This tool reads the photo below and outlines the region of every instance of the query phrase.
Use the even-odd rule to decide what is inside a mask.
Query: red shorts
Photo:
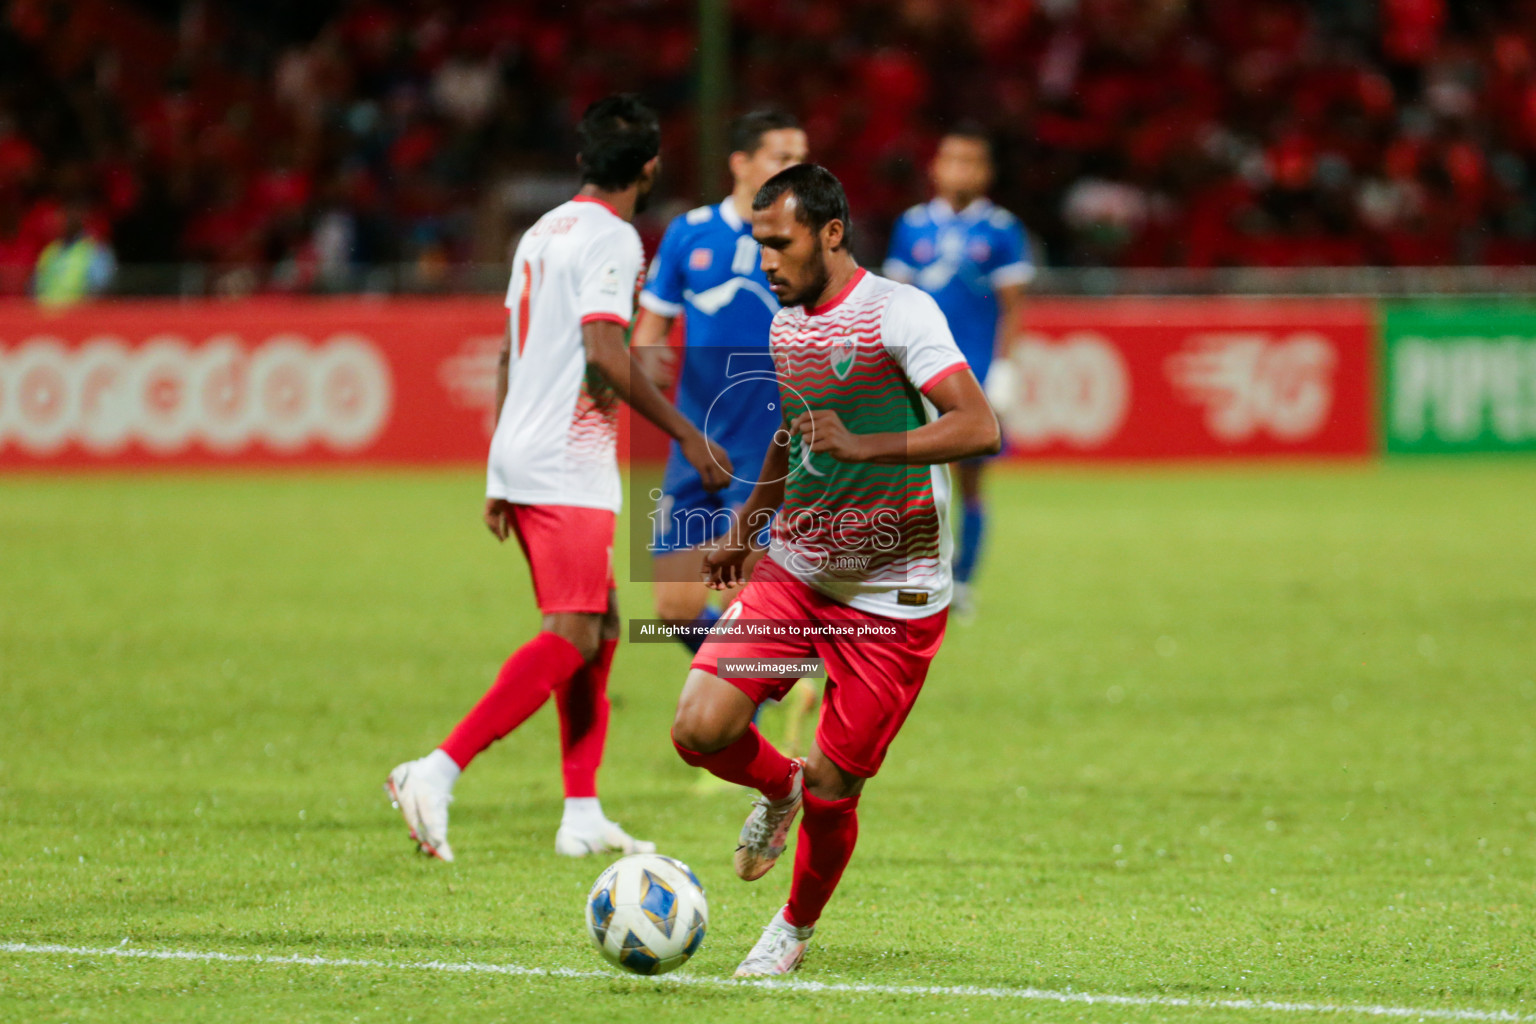
[[[904,639],[888,642],[853,642],[828,638],[705,641],[691,666],[716,675],[719,658],[821,658],[825,663],[828,679],[816,734],[817,747],[836,765],[857,777],[873,777],[880,768],[888,749],[914,705],[945,632],[948,609],[911,621],[891,619],[862,612],[825,596],[795,578],[770,558],[763,558],[741,595],[739,618],[746,620],[799,620],[898,623],[904,627]],[[777,678],[728,678],[730,682],[757,704],[768,698],[783,699],[797,680]]]
[[[608,510],[569,506],[512,504],[515,535],[529,563],[537,604],[544,614],[568,612],[605,613],[609,606],[609,596],[615,585],[612,558],[616,515]]]

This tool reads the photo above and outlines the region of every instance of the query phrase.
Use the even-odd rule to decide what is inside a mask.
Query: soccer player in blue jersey
[[[994,174],[990,141],[978,128],[957,127],[942,138],[929,170],[936,198],[908,209],[894,228],[884,269],[885,277],[915,285],[932,296],[944,313],[952,333],[978,380],[984,384],[995,352],[1004,347],[1015,329],[1023,292],[1035,273],[1027,237],[1017,217],[986,199]],[[959,552],[954,565],[955,587],[954,604],[957,615],[965,618],[974,612],[969,585],[975,570],[986,522],[981,489],[982,458],[957,463],[958,484],[963,503]]]
[[[700,573],[700,547],[713,542],[729,522],[728,512],[746,500],[756,483],[755,472],[781,422],[778,386],[768,348],[769,327],[779,307],[761,267],[760,251],[751,233],[752,200],[767,178],[807,158],[807,136],[791,116],[767,109],[743,115],[731,123],[729,164],[734,190],[719,204],[700,207],[674,219],[665,233],[640,297],[641,312],[631,341],[642,363],[658,383],[669,384],[676,367],[666,339],[676,317],[684,317],[686,347],[676,397],[678,408],[727,451],[733,464],[743,468],[725,489],[710,493],[674,442],[665,471],[661,498],[651,518],[654,590],[658,617],[671,623],[707,626],[718,617]],[[702,628],[682,639],[695,652],[703,642]]]

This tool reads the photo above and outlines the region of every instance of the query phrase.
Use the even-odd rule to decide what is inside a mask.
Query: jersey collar
[[[928,205],[930,216],[935,223],[940,223],[955,217],[968,220],[980,219],[990,211],[992,204],[987,197],[979,197],[966,206],[963,210],[956,212],[947,201],[936,196]]]
[[[735,207],[733,196],[727,196],[723,202],[718,207],[722,220],[734,231],[741,232],[744,223]]]
[[[599,205],[610,212],[615,216],[619,216],[617,210],[605,200],[596,197],[578,194],[572,198],[571,202],[587,203],[591,203]]]
[[[844,302],[863,280],[866,276],[866,270],[861,267],[854,274],[840,292],[823,304],[806,310],[808,316],[821,316],[831,311]]]

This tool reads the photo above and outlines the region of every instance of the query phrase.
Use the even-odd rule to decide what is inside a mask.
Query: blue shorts
[[[729,525],[734,513],[752,493],[756,483],[738,468],[737,475],[746,479],[732,479],[727,488],[714,492],[705,490],[698,475],[689,464],[674,452],[668,461],[661,496],[651,515],[649,551],[656,555],[692,549],[717,539]],[[733,465],[741,466],[736,453],[732,452]],[[761,453],[757,453],[757,465],[761,464]]]

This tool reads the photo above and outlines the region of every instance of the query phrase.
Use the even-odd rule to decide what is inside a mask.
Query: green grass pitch
[[[415,857],[379,787],[389,767],[437,743],[537,622],[521,558],[479,526],[479,472],[11,477],[0,492],[0,943],[327,958],[316,965],[133,959],[15,949],[0,952],[0,1021],[355,1021],[1038,1019],[1099,1021],[1293,1021],[1316,1013],[1209,1003],[1240,1000],[1536,1014],[1536,466],[1528,461],[1430,460],[1380,465],[1001,471],[991,479],[994,514],[977,623],[952,627],[920,703],[861,807],[861,843],[799,979],[875,986],[861,991],[784,991],[639,979],[459,973],[403,966],[431,961],[604,971],[579,922],[583,895],[602,864],[558,859],[551,849],[561,801],[552,710],[484,755],[460,784],[452,821],[455,866]],[[687,658],[677,646],[622,646],[616,663],[614,724],[602,783],[609,813],[695,867],[709,887],[713,927],[685,976],[723,980],[783,898],[787,864],[752,886],[734,880],[729,857],[747,802],[737,793],[697,797],[666,736]],[[979,986],[1197,1000],[1202,1006],[1080,1003],[886,990],[912,986]],[[645,585],[623,585],[626,615],[649,612]]]

